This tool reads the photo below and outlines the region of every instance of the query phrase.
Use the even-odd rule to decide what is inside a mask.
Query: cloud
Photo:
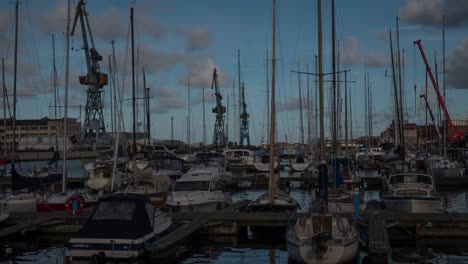
[[[468,75],[466,74],[468,71],[468,39],[465,39],[461,44],[461,45],[450,52],[447,57],[447,70],[446,75],[447,85],[454,88],[459,88],[468,89]]]
[[[208,107],[207,105],[214,101],[214,96],[212,92],[206,88],[204,98],[205,102],[205,106]],[[195,99],[191,100],[191,108],[195,105],[202,104],[203,102],[203,98],[202,94],[199,94]]]
[[[388,61],[385,56],[379,51],[372,49],[367,49],[366,48],[364,52],[363,49],[360,45],[359,41],[354,37],[350,36],[345,39],[345,43],[344,48],[341,48],[340,53],[342,60],[343,64],[348,65],[361,65],[373,67],[382,67],[388,65]]]
[[[190,28],[177,27],[176,32],[186,37],[187,39],[187,48],[190,50],[199,50],[208,48],[211,44],[211,42],[212,38],[211,33],[207,27],[205,26],[199,26]]]
[[[290,111],[299,110],[300,108],[300,102],[299,98],[289,98],[284,102],[277,104],[277,111],[280,112]],[[303,97],[302,100],[302,107],[304,111],[306,111],[307,105],[307,98]]]
[[[97,40],[109,42],[112,40],[123,40],[127,39],[130,26],[130,16],[129,12],[125,14],[122,10],[115,7],[110,7],[100,12],[101,13],[94,12],[93,7],[86,5],[86,9],[93,37]],[[55,7],[45,15],[37,16],[38,25],[42,32],[49,34],[53,32],[64,32],[66,29],[67,6],[66,1],[56,1]],[[165,29],[161,23],[156,17],[146,14],[143,11],[135,16],[135,32],[145,32],[145,34],[157,39],[161,38],[165,31]],[[75,31],[76,37],[81,39],[81,25],[79,19],[78,19]],[[74,11],[72,9],[72,19],[71,23],[73,23]]]
[[[167,53],[160,51],[153,46],[148,45],[144,44],[139,46],[138,50],[139,56],[149,71],[159,72],[169,70],[174,66],[184,61],[184,57],[182,53],[174,51]]]
[[[167,110],[176,109],[180,109],[185,107],[185,103],[182,99],[182,97],[175,89],[163,88],[158,88],[160,89],[156,89],[155,93],[156,101],[156,105],[151,110],[157,113],[166,113],[169,111]]]
[[[459,27],[468,24],[468,1],[458,0],[407,0],[405,5],[399,11],[399,15],[402,19],[415,24],[436,27],[440,27],[441,25],[442,16],[446,15],[446,25],[450,27]]]
[[[227,87],[230,80],[230,78],[228,74],[220,69],[221,68],[217,66],[212,58],[204,58],[197,56],[185,60],[185,66],[190,77],[190,86],[198,88],[211,88],[212,81],[213,75],[213,71],[216,67],[218,76],[218,82],[221,89]],[[187,86],[187,76],[180,76],[177,78],[179,84],[185,87]]]

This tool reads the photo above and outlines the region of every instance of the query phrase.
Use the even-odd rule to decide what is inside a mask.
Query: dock
[[[413,238],[468,238],[468,213],[420,213],[416,214],[378,210],[361,212],[361,217],[356,223],[359,228],[360,232],[367,233],[368,237],[367,246],[371,263],[389,263],[392,254],[391,245],[392,237],[388,228],[402,228],[415,234]],[[192,235],[197,234],[238,235],[245,231],[247,227],[257,226],[270,227],[286,227],[297,218],[312,216],[319,216],[318,214],[277,212],[244,212],[238,210],[251,201],[244,200],[218,211],[212,212],[172,213],[172,219],[179,227],[167,235],[160,238],[147,248],[151,255],[155,255],[169,251]],[[23,234],[32,231],[47,235],[60,232],[70,235],[77,231],[86,221],[92,209],[87,207],[79,216],[72,216],[65,212],[39,213],[13,213],[8,220],[8,225],[0,229],[0,236],[2,240],[17,234]],[[337,216],[353,218],[352,213],[341,213]],[[68,228],[71,224],[75,228]]]

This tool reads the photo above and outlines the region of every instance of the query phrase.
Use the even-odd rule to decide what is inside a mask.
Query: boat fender
[[[75,215],[79,214],[82,210],[84,206],[84,202],[82,198],[80,196],[76,195],[73,195],[68,198],[67,199],[65,203],[65,207],[68,213],[72,214],[70,215]]]

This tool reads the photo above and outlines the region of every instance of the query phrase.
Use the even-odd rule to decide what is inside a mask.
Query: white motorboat
[[[425,174],[415,173],[400,173],[388,176],[385,181],[384,187],[386,190],[381,199],[384,203],[386,209],[411,213],[430,213],[439,212],[442,208],[442,201],[441,197],[437,196],[433,176]]]
[[[197,211],[210,212],[224,207],[230,204],[231,200],[229,195],[225,194],[222,190],[224,183],[219,174],[218,168],[214,167],[210,167],[198,166],[200,167],[195,167],[178,179],[174,185],[172,193],[167,197],[166,204],[168,206],[174,211],[180,212]]]
[[[297,219],[297,221],[289,227],[287,234],[287,245],[289,256],[291,259],[300,263],[305,263],[309,264],[314,263],[326,264],[339,263],[348,263],[354,259],[358,251],[359,247],[358,232],[354,225],[350,224],[346,218],[329,215],[322,215],[318,216],[307,216]]]
[[[106,258],[115,259],[135,259],[143,256],[146,251],[146,245],[155,241],[172,230],[172,222],[169,214],[152,205],[147,197],[133,194],[119,194],[105,199],[101,199],[86,223],[79,231],[70,238],[68,245],[71,255],[73,259],[88,258],[95,256],[102,255]]]
[[[460,166],[462,165],[455,161],[451,161],[446,158],[438,156],[432,156],[426,159],[426,167],[427,173],[432,175],[433,176],[444,176],[448,177],[463,176],[464,174],[464,169]]]
[[[255,159],[254,153],[250,150],[244,149],[227,149],[223,151],[223,155],[224,155],[227,162],[227,167],[230,169],[248,169],[253,167]]]
[[[181,177],[183,174],[183,165],[184,161],[182,159],[175,157],[167,156],[169,157],[163,157],[157,158],[154,160],[152,165],[153,169],[153,176],[167,176],[174,181]]]

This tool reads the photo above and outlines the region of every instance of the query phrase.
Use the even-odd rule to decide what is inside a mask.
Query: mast
[[[348,159],[348,98],[347,79],[347,73],[345,70],[345,96],[344,94],[345,102],[345,124],[345,159]]]
[[[52,50],[53,68],[52,70],[53,74],[53,79],[54,99],[54,118],[56,123],[55,130],[55,147],[54,152],[58,152],[58,137],[57,112],[57,106],[58,108],[57,101],[57,97],[58,99],[57,92],[57,73],[55,61],[55,36],[56,35],[52,34]],[[55,162],[55,168],[59,167],[58,166],[57,162]]]
[[[369,104],[368,103],[368,93],[367,88],[368,84],[367,77],[367,72],[365,72],[364,79],[364,91],[365,107],[364,111],[365,119],[366,138],[367,136],[366,144],[368,149],[369,147],[369,139],[368,141],[369,135],[369,128],[368,121],[369,123],[368,108]]]
[[[12,131],[12,145],[13,143],[12,152],[12,164],[14,167],[16,152],[16,131],[15,133],[16,125],[16,111],[17,99],[16,101],[17,93],[17,64],[18,42],[18,10],[19,0],[16,0],[15,7],[15,39],[14,60],[14,71],[13,92],[13,110]]]
[[[63,142],[64,140],[63,149],[63,158],[62,167],[63,165],[62,172],[63,177],[62,184],[62,193],[66,193],[67,169],[67,159],[68,135],[67,121],[68,117],[68,99],[69,77],[69,60],[70,54],[69,56],[70,46],[70,21],[71,17],[70,10],[70,0],[67,0],[67,19],[66,46],[65,79],[64,111],[64,123]]]
[[[311,110],[311,104],[310,91],[309,74],[307,74],[307,123],[308,129],[307,138],[307,142],[310,154],[312,151],[311,140],[312,136],[312,129]],[[307,64],[306,69],[308,73],[309,71],[309,64]]]
[[[240,114],[236,116],[239,117],[240,117],[242,112],[242,101],[241,97],[242,91],[241,81],[240,70],[240,49],[237,50],[238,67],[237,72],[238,70],[238,101],[239,109],[238,107],[239,113]],[[242,118],[239,118],[239,145],[242,145],[243,138],[242,137]]]
[[[300,72],[300,66],[298,61],[298,86],[299,100],[300,118],[300,128],[301,144],[304,145],[304,127],[303,120],[302,103],[301,84],[300,75],[299,70]]]
[[[315,143],[317,143],[316,141],[318,137],[319,133],[319,127],[318,108],[318,98],[319,100],[318,92],[319,88],[318,90],[318,58],[316,53],[315,55],[315,60],[314,62],[315,66],[314,85],[315,90],[315,94],[314,101],[315,99],[314,110],[314,124],[315,122],[314,129],[314,137]],[[316,158],[318,156],[317,153],[319,152],[315,151]],[[317,144],[314,145],[315,149],[317,149]]]
[[[151,145],[150,140],[151,142],[150,123],[150,100],[149,102],[150,97],[149,96],[150,88],[147,87],[146,84],[145,68],[143,66],[142,72],[143,70],[143,85],[145,102],[144,107],[145,105],[146,119],[146,129],[148,144],[148,150],[150,149]]]
[[[202,98],[203,116],[203,146],[206,152],[207,149],[206,142],[206,126],[205,109],[205,87],[203,87],[202,92]]]
[[[446,99],[445,97],[446,95],[445,76],[445,72],[446,70],[445,65],[446,67],[445,60],[445,14],[442,18],[442,26],[443,54],[442,69],[443,67],[443,81],[442,79],[443,85],[443,100],[445,103]],[[447,144],[446,125],[446,121],[447,121],[444,117],[444,122],[442,122],[443,126],[443,153],[444,157],[447,157]]]
[[[322,28],[321,5],[321,0],[317,0],[318,6],[317,10],[318,14],[318,48],[319,54],[318,58],[319,82],[319,114],[320,122],[319,120],[320,126],[320,161],[325,160],[325,156],[324,133],[324,121],[323,117],[324,111],[323,106],[324,108],[323,101],[323,66],[322,33]]]
[[[403,159],[405,158],[405,149],[404,128],[404,121],[403,108],[404,104],[403,99],[403,91],[402,78],[401,61],[400,57],[399,36],[399,30],[398,15],[396,18],[396,23],[397,43],[397,51],[398,67],[399,85],[400,95],[399,93],[400,109],[400,114],[399,119],[401,120],[400,123],[400,127],[401,133],[400,131],[401,148]]]
[[[133,22],[134,16],[134,9],[132,6],[130,10],[131,11],[130,15],[131,25],[131,46],[132,80],[132,109],[133,119],[132,140],[132,167],[133,177],[135,180],[135,172],[137,168],[136,165],[136,112],[136,108],[135,87],[135,69],[134,48],[134,20]]]
[[[187,88],[188,92],[188,116],[187,133],[187,139],[189,151],[189,154],[191,154],[191,130],[190,132],[191,126],[191,111],[190,106],[191,108],[190,101],[191,103],[190,96],[190,76],[188,76]]]
[[[402,134],[401,136],[400,119],[399,106],[398,93],[396,77],[395,67],[393,51],[392,38],[391,30],[389,30],[390,51],[391,55],[392,72],[392,76],[394,91],[395,114],[396,118],[395,119],[396,122],[395,127],[395,131],[397,131],[396,136],[398,136],[398,140],[394,140],[401,148],[401,143],[400,145]]]
[[[6,135],[7,133],[6,111],[6,98],[7,94],[6,91],[5,74],[5,70],[4,59],[2,56],[2,73],[3,93],[3,118],[4,116],[3,123],[3,138],[5,139],[4,144],[4,157],[7,158],[7,143],[6,145],[7,139]]]
[[[336,53],[335,40],[335,0],[332,0],[332,5],[331,10],[332,14],[332,78],[333,76],[332,83],[333,81],[332,87],[333,91],[332,92],[333,94],[332,103],[332,151],[336,156],[337,138],[337,105],[336,82],[336,64],[335,51]]]
[[[350,116],[350,135],[352,150],[354,154],[354,150],[353,133],[353,123],[352,106],[352,94],[350,91],[349,96],[349,100],[350,108],[349,106]]]
[[[267,126],[267,140],[269,143],[270,139],[270,132],[268,126],[269,128],[270,114],[270,107],[269,103],[270,103],[269,78],[269,58],[268,49],[267,47],[266,60],[266,82],[267,100],[267,122],[266,120]]]
[[[276,60],[275,62],[276,42],[276,0],[273,0],[273,19],[272,48],[272,74],[271,89],[272,87],[271,94],[271,113],[270,136],[270,145],[269,168],[269,202],[272,203],[274,199],[276,188],[276,181],[274,173],[275,149],[275,144],[276,124],[275,120],[276,116],[275,95],[275,80]]]

